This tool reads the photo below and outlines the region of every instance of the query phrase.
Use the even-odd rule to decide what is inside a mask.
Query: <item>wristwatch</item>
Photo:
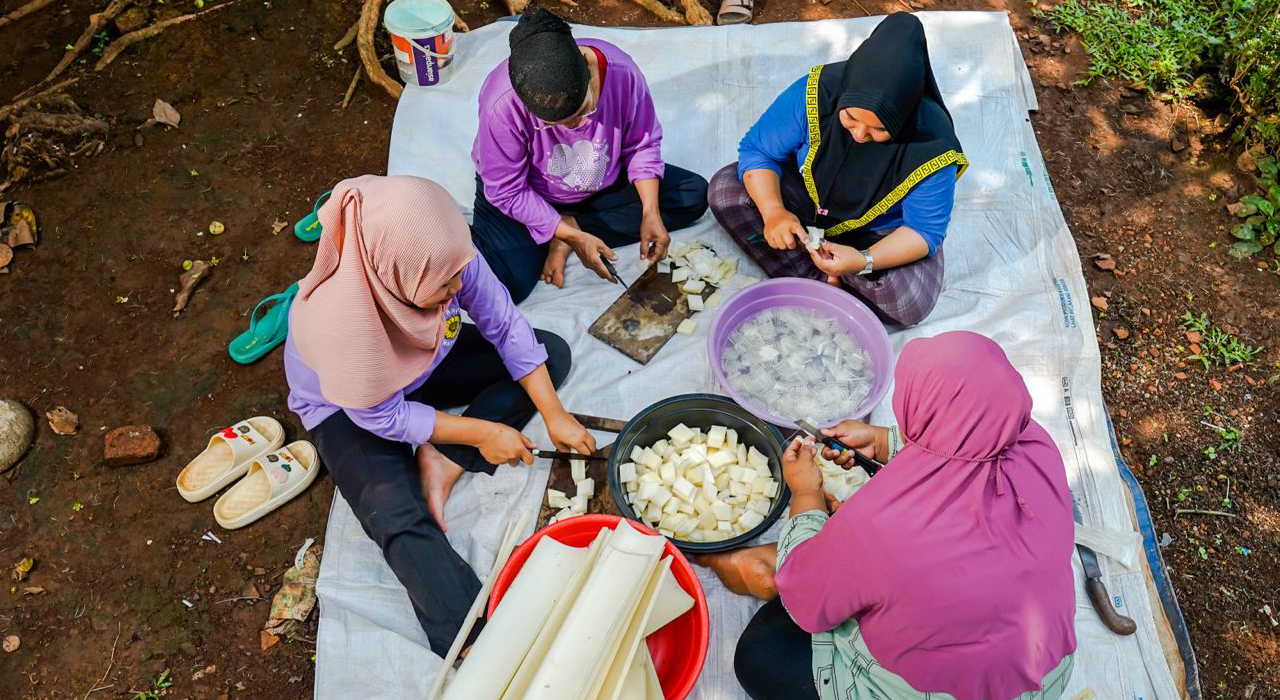
[[[862,270],[857,273],[859,275],[869,275],[874,272],[875,264],[874,258],[868,249],[860,251],[864,257],[866,262]]]

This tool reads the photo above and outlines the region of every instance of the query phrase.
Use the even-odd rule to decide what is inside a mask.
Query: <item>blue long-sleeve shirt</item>
[[[805,92],[807,76],[797,80],[782,92],[741,140],[739,147],[738,174],[740,179],[747,170],[768,169],[781,175],[783,164],[792,158],[798,168],[802,167],[810,148],[805,106]],[[944,240],[953,208],[957,166],[953,164],[941,169],[920,181],[903,199],[869,224],[867,228],[871,230],[893,229],[904,225],[919,233],[928,245],[931,256]]]

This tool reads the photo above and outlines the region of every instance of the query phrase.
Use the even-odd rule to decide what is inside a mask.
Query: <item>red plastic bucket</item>
[[[647,638],[648,647],[666,700],[683,700],[692,690],[703,668],[709,643],[709,621],[707,604],[698,577],[683,554],[668,540],[665,545],[665,554],[672,557],[671,571],[679,585],[694,598],[694,607]],[[595,514],[574,517],[559,521],[535,533],[515,550],[495,581],[487,612],[492,616],[504,594],[541,538],[548,536],[566,545],[584,547],[590,544],[601,529],[614,528],[622,518],[612,515]],[[656,531],[633,519],[630,524],[645,534],[658,535]]]

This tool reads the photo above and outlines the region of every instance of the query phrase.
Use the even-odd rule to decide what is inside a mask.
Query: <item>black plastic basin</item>
[[[636,415],[619,434],[608,463],[607,478],[614,502],[625,518],[644,522],[632,508],[626,488],[619,480],[618,465],[629,461],[633,446],[647,447],[668,436],[668,431],[680,423],[705,430],[716,424],[737,430],[740,442],[768,456],[773,477],[780,485],[779,493],[765,519],[756,527],[740,535],[716,542],[699,543],[670,538],[679,549],[691,553],[709,553],[729,550],[743,546],[767,531],[779,518],[789,504],[790,494],[782,475],[783,436],[776,427],[755,416],[728,398],[712,394],[699,393],[671,397],[653,404]]]

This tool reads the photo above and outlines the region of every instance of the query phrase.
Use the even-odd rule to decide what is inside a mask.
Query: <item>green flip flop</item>
[[[231,358],[240,364],[250,364],[260,359],[284,341],[287,337],[289,312],[292,302],[298,291],[298,284],[296,281],[282,293],[272,295],[265,298],[255,307],[250,317],[249,328],[230,342],[228,349]],[[259,313],[265,305],[270,305],[260,317]]]
[[[295,235],[304,242],[315,242],[322,236],[322,228],[317,215],[319,209],[328,199],[332,195],[332,190],[327,190],[316,201],[312,212],[300,219],[294,226]]]

